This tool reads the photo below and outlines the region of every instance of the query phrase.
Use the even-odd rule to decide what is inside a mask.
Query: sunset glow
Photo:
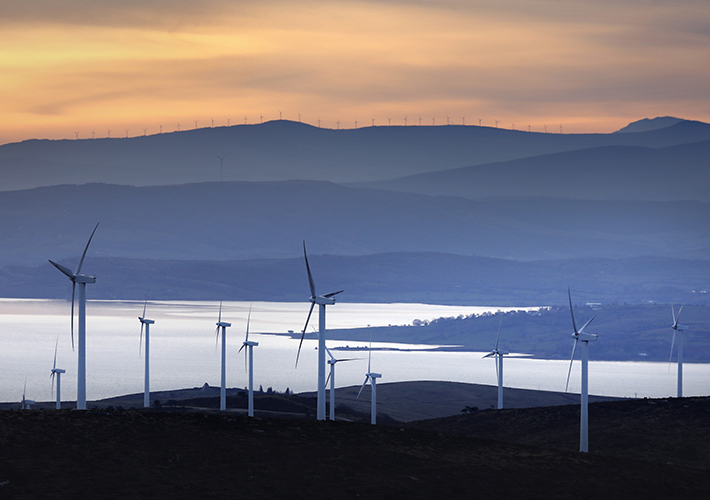
[[[178,128],[231,125],[279,119],[299,120],[329,128],[350,128],[374,124],[410,125],[458,123],[494,126],[527,130],[577,132],[610,132],[640,118],[669,115],[710,122],[710,11],[704,1],[543,1],[532,4],[521,0],[487,1],[360,1],[248,2],[213,0],[201,2],[147,0],[143,2],[71,1],[60,3],[36,0],[0,8],[0,96],[0,143],[36,138],[97,137],[151,134]]]

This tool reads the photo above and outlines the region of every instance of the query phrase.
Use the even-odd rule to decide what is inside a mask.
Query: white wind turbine
[[[53,366],[50,377],[52,381],[52,389],[54,389],[54,385],[56,380],[56,408],[57,410],[61,409],[61,375],[67,371],[56,367],[57,354],[58,342],[58,337],[55,345],[55,349]]]
[[[21,401],[21,409],[24,410],[31,410],[31,405],[35,404],[35,400],[26,399],[26,378],[25,381],[25,385],[24,383],[23,393]]]
[[[222,336],[221,363],[221,376],[220,399],[220,410],[222,411],[226,410],[226,328],[231,327],[231,323],[223,322],[221,318],[222,302],[220,302],[219,315],[216,330],[217,341],[219,338],[219,331],[221,327]]]
[[[246,346],[245,357],[245,368],[247,365],[247,354],[248,356],[248,379],[249,383],[248,406],[248,416],[253,417],[254,415],[253,383],[253,347],[258,346],[258,342],[250,341],[248,340],[251,309],[251,306],[250,306],[246,328],[246,333],[245,340],[239,350],[240,353]]]
[[[331,421],[335,421],[335,366],[338,362],[345,361],[351,361],[360,358],[351,358],[339,359],[335,358],[330,350],[326,346],[326,351],[330,358],[328,361],[330,368],[329,374],[325,384],[327,386],[330,381],[329,417]]]
[[[672,324],[673,335],[669,360],[669,366],[672,360],[672,357],[676,336],[678,337],[677,372],[677,397],[679,398],[683,397],[682,379],[683,377],[683,345],[684,343],[683,326],[678,324],[683,306],[680,307],[677,315],[676,316],[673,304],[672,305],[673,326]]]
[[[77,384],[77,409],[86,409],[86,347],[85,343],[86,327],[86,285],[92,283],[96,283],[96,276],[88,276],[81,273],[81,268],[89,246],[98,226],[98,222],[87,243],[79,263],[75,272],[51,260],[48,261],[69,278],[72,282],[71,330],[72,348],[74,344],[73,336],[74,314],[74,302],[76,287],[79,283],[78,296],[79,313],[78,324],[78,368],[77,375],[78,379]]]
[[[372,348],[371,344],[372,342],[370,339],[370,346],[368,350],[368,371],[365,375],[365,380],[358,393],[357,397],[358,399],[368,381],[370,381],[371,389],[371,424],[376,426],[376,380],[382,377],[381,373],[376,373],[371,371],[371,352]]]
[[[499,349],[499,345],[500,331],[502,323],[503,315],[501,314],[496,340],[495,349],[483,357],[484,358],[494,357],[496,364],[496,373],[498,389],[497,409],[503,409],[503,356],[509,354],[509,352],[504,350]]]
[[[138,317],[141,324],[141,331],[139,347],[142,347],[143,337],[143,331],[145,326],[145,350],[144,354],[145,358],[144,381],[144,408],[150,408],[150,372],[149,367],[150,349],[150,337],[149,333],[150,329],[150,325],[154,324],[155,320],[147,319],[146,317],[147,299],[144,304],[143,316]]]
[[[570,309],[574,332],[572,335],[574,342],[565,392],[567,392],[573,360],[578,341],[582,341],[581,394],[580,440],[580,452],[588,452],[588,345],[590,341],[596,341],[598,336],[595,334],[584,333],[584,329],[591,323],[595,316],[590,319],[578,330],[576,325],[571,298],[571,293],[568,287],[568,293]]]
[[[325,339],[326,325],[326,306],[335,304],[335,300],[334,296],[342,292],[343,290],[322,295],[316,295],[315,285],[309,265],[307,255],[305,241],[303,242],[304,256],[311,295],[310,298],[311,305],[303,331],[297,354],[296,363],[296,368],[297,366],[302,344],[308,324],[315,305],[319,305],[318,358],[317,399],[317,420],[325,420],[325,367],[326,361],[325,357],[326,353]]]

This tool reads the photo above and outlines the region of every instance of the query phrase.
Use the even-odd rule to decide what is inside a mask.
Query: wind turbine
[[[141,324],[141,329],[140,344],[142,344],[144,326],[145,328],[145,350],[144,389],[144,408],[150,408],[150,386],[149,379],[150,381],[149,372],[149,339],[150,341],[149,333],[150,325],[154,324],[155,320],[147,319],[146,317],[147,299],[144,304],[144,308],[142,316],[138,317]]]
[[[501,314],[496,340],[495,347],[493,351],[483,357],[484,358],[494,357],[496,364],[496,374],[498,386],[498,395],[497,408],[502,410],[503,406],[503,356],[508,354],[510,352],[499,349],[499,345],[500,331],[502,323],[503,315]]]
[[[220,399],[220,410],[222,411],[226,410],[226,328],[231,327],[231,323],[223,322],[221,318],[222,302],[220,302],[219,315],[216,330],[215,332],[218,340],[219,336],[219,330],[221,327],[222,338],[221,361],[221,376]]]
[[[54,361],[53,366],[50,377],[52,381],[52,388],[54,388],[54,384],[56,379],[56,408],[57,410],[61,409],[61,374],[67,372],[63,369],[56,368],[56,364],[58,343],[58,337],[55,346]]]
[[[368,356],[368,372],[366,373],[365,380],[358,393],[357,397],[358,399],[369,379],[371,387],[371,424],[376,426],[376,380],[382,377],[381,373],[376,373],[371,371],[371,339],[370,344]]]
[[[31,410],[31,405],[36,403],[34,402],[36,401],[32,400],[26,399],[26,378],[25,381],[25,385],[24,383],[23,393],[21,401],[21,409],[24,410]]]
[[[303,331],[297,354],[296,365],[297,366],[301,348],[307,327],[315,305],[319,305],[318,358],[317,399],[317,420],[325,420],[325,367],[326,361],[325,357],[326,353],[325,337],[326,327],[326,306],[335,304],[336,301],[335,296],[343,291],[343,290],[322,295],[316,295],[315,283],[308,262],[305,241],[303,242],[304,256],[311,295],[310,298],[311,305]]]
[[[326,346],[326,351],[329,357],[328,364],[330,365],[330,369],[328,377],[326,380],[325,385],[327,386],[330,381],[329,418],[331,421],[335,421],[335,366],[338,362],[345,361],[351,361],[360,358],[355,358],[339,359],[335,358],[330,350]]]
[[[219,159],[220,163],[220,182],[224,181],[223,180],[223,161],[227,156],[228,155],[222,156],[220,156],[215,153],[212,154]]]
[[[74,132],[75,134],[75,140],[79,140],[78,139],[79,132],[78,131]]]
[[[672,359],[673,350],[677,334],[678,338],[678,347],[677,364],[678,368],[677,373],[677,397],[679,398],[683,397],[682,383],[683,367],[683,341],[684,339],[682,325],[679,325],[679,319],[683,306],[680,307],[677,316],[675,312],[673,304],[672,305],[673,326],[672,324],[673,335],[669,360],[669,366]]]
[[[582,344],[581,390],[581,406],[580,429],[580,452],[588,452],[588,346],[590,341],[596,341],[598,336],[595,334],[584,333],[584,329],[591,323],[595,316],[590,319],[578,330],[576,325],[571,298],[571,293],[568,287],[568,293],[570,309],[574,332],[572,335],[574,342],[565,392],[567,392],[572,365],[577,344],[580,340]]]
[[[125,138],[128,138],[128,133],[130,129],[125,129]]]
[[[241,348],[239,350],[240,353],[246,346],[248,351],[245,351],[245,367],[247,364],[247,352],[248,354],[248,376],[249,384],[248,407],[248,416],[253,417],[254,413],[253,386],[253,347],[258,346],[258,342],[248,341],[251,307],[250,305],[246,330],[246,336]]]
[[[86,284],[96,283],[96,276],[90,276],[81,274],[81,270],[88,248],[97,229],[99,224],[97,223],[87,243],[79,263],[75,272],[51,260],[48,261],[72,281],[71,331],[72,348],[74,344],[73,330],[74,322],[74,301],[76,289],[76,285],[79,284],[78,295],[79,314],[78,337],[77,404],[77,409],[86,409],[86,348],[85,344],[86,326]]]

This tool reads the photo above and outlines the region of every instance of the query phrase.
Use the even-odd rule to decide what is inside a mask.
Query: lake
[[[28,399],[52,400],[50,376],[57,338],[57,367],[68,370],[62,377],[62,395],[65,400],[75,400],[77,354],[72,351],[69,326],[70,302],[55,300],[0,299],[0,401],[20,401],[26,379]],[[248,311],[251,305],[250,339],[260,343],[254,349],[255,385],[280,391],[314,391],[317,371],[316,335],[309,334],[304,342],[298,369],[294,367],[299,340],[284,334],[290,330],[301,331],[310,303],[224,302],[221,319],[233,324],[227,331],[228,360],[227,387],[245,387],[247,383],[243,353],[237,353],[244,339]],[[217,346],[215,332],[219,303],[176,301],[148,302],[147,317],[157,322],[151,327],[151,390],[155,391],[211,385],[218,386],[220,378],[220,351]],[[87,305],[87,398],[91,400],[143,391],[143,362],[139,350],[140,323],[137,318],[143,312],[143,303],[138,301],[89,301]],[[493,359],[482,359],[484,352],[450,352],[433,350],[434,346],[373,342],[372,369],[382,373],[381,383],[414,380],[439,380],[496,385],[495,368]],[[593,361],[594,349],[590,347],[590,393],[609,396],[638,397],[665,397],[675,395],[675,367],[666,363]],[[410,324],[414,319],[429,320],[439,317],[475,314],[522,308],[509,308],[415,304],[356,304],[341,302],[328,307],[328,328],[341,328]],[[504,362],[505,387],[564,391],[569,361],[509,357]],[[337,364],[337,386],[361,385],[367,370],[367,350],[341,351],[333,354],[346,358],[363,358]],[[688,396],[710,395],[710,364],[685,363],[684,368],[684,394]],[[576,360],[570,383],[570,392],[579,392],[579,364]],[[328,347],[367,347],[366,342],[328,341]]]

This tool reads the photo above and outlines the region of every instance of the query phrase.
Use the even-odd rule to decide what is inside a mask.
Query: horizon
[[[656,2],[633,3],[546,0],[533,5],[517,0],[471,3],[452,0],[445,2],[355,2],[312,0],[302,3],[267,2],[256,5],[210,0],[197,5],[180,1],[167,11],[162,2],[120,4],[77,0],[61,7],[45,0],[35,0],[5,7],[2,35],[5,77],[0,108],[0,144],[33,139],[81,139],[107,137],[133,137],[177,130],[178,121],[182,130],[286,119],[331,129],[379,126],[429,125],[462,124],[541,132],[584,133],[609,133],[639,119],[666,116],[710,122],[706,85],[710,69],[696,63],[708,46],[710,15],[701,1],[685,0],[668,5]]]

